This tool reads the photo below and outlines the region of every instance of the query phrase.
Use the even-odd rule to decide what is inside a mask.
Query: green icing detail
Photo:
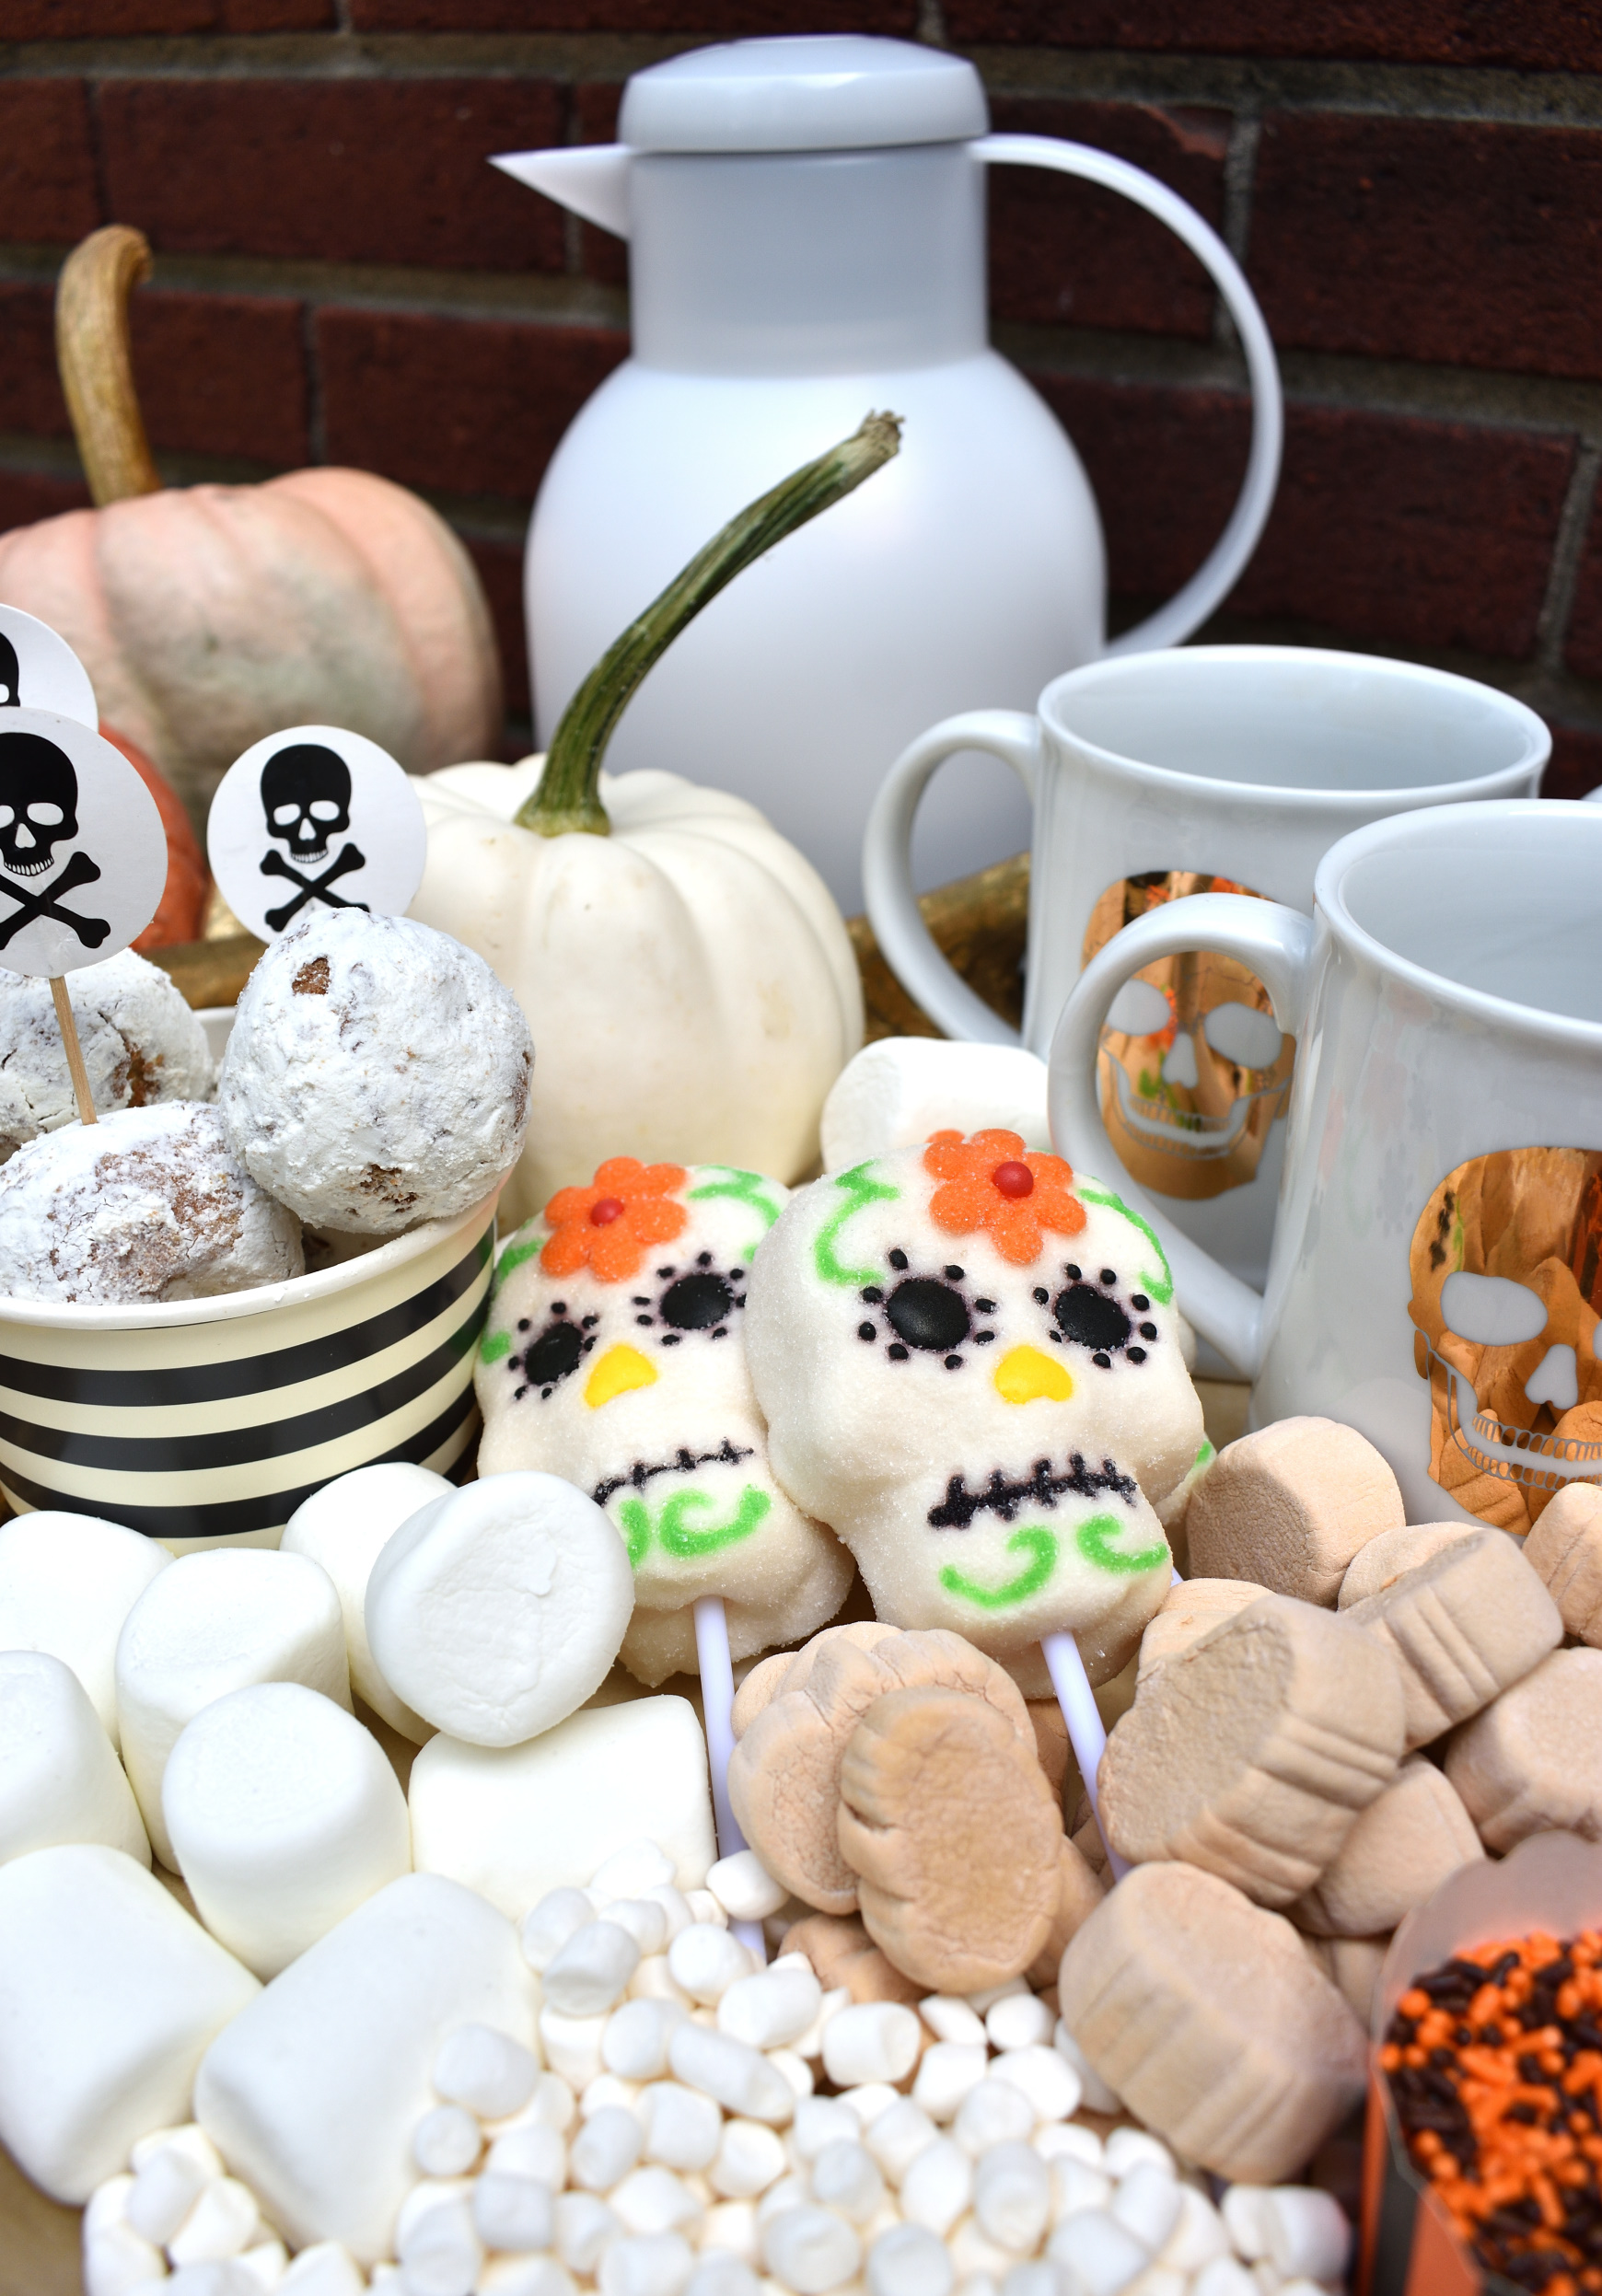
[[[815,1266],[819,1278],[826,1282],[855,1289],[876,1281],[879,1271],[874,1269],[851,1269],[841,1264],[834,1248],[843,1225],[857,1212],[876,1200],[898,1200],[900,1191],[869,1177],[872,1162],[866,1162],[835,1177],[835,1186],[847,1193],[848,1201],[837,1209],[819,1232],[814,1245]]]
[[[523,1241],[524,1232],[520,1230],[506,1246],[498,1261],[495,1275],[496,1287],[504,1284],[517,1269],[540,1254],[547,1238],[543,1234]]]
[[[649,1547],[651,1533],[651,1523],[649,1513],[643,1502],[636,1497],[621,1502],[619,1512],[626,1541],[628,1559],[632,1569],[637,1570]]]
[[[1195,1469],[1210,1465],[1215,1455],[1215,1452],[1211,1441],[1204,1438],[1197,1452],[1193,1465]]]
[[[771,1510],[771,1495],[755,1486],[747,1486],[742,1491],[735,1514],[726,1523],[699,1530],[684,1527],[682,1517],[690,1509],[706,1510],[715,1503],[704,1493],[692,1489],[677,1491],[665,1502],[656,1526],[659,1542],[668,1554],[679,1560],[693,1560],[717,1551],[747,1536],[757,1528]]]
[[[982,1587],[949,1565],[940,1572],[940,1584],[948,1593],[990,1610],[1014,1606],[1026,1601],[1047,1583],[1055,1567],[1059,1544],[1051,1532],[1041,1525],[1018,1531],[1007,1540],[1007,1552],[1022,1550],[1033,1558],[1014,1578],[993,1589]]]
[[[1144,1235],[1156,1254],[1162,1272],[1160,1277],[1143,1270],[1139,1276],[1140,1286],[1160,1305],[1169,1305],[1173,1296],[1172,1278],[1166,1257],[1155,1233],[1143,1218],[1132,1211],[1114,1193],[1078,1182],[1076,1191],[1085,1201],[1112,1210],[1126,1220]]]
[[[481,1345],[481,1358],[486,1364],[500,1361],[509,1353],[512,1343],[511,1333],[505,1331],[486,1332]]]
[[[727,1175],[726,1178],[707,1182],[688,1191],[688,1201],[725,1199],[747,1205],[758,1214],[761,1223],[761,1234],[742,1250],[740,1257],[748,1262],[751,1260],[761,1238],[777,1219],[780,1208],[769,1196],[761,1192],[769,1184],[761,1175],[730,1166],[707,1167]]]
[[[1119,1575],[1135,1575],[1170,1561],[1169,1550],[1165,1543],[1132,1553],[1116,1550],[1109,1542],[1118,1538],[1125,1526],[1120,1517],[1109,1513],[1095,1515],[1080,1525],[1074,1536],[1082,1556],[1096,1568]]]

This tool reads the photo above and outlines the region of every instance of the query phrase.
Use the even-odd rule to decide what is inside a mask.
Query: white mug
[[[1035,804],[1023,1043],[1043,1056],[1063,1001],[1084,967],[1118,928],[1150,907],[1221,886],[1311,910],[1315,868],[1335,840],[1368,822],[1430,805],[1534,794],[1550,747],[1547,727],[1530,709],[1489,687],[1413,664],[1318,650],[1246,645],[1189,648],[1103,661],[1062,675],[1043,691],[1035,717],[993,710],[945,720],[909,748],[891,769],[870,818],[863,855],[867,910],[881,948],[905,987],[950,1036],[979,1041],[1019,1041],[942,957],[920,917],[908,859],[914,814],[937,764],[959,749],[988,748],[1014,768]],[[1243,1278],[1260,1284],[1266,1270],[1295,1049],[1275,1028],[1261,983],[1235,961],[1194,955],[1207,941],[1193,913],[1177,952],[1125,993],[1101,1048],[1101,1096],[1115,1144],[1106,1177],[1123,1171],[1162,1200],[1171,1220]]]
[[[1318,864],[1312,919],[1275,903],[1218,895],[1133,922],[1092,961],[1063,1008],[1050,1055],[1052,1138],[1075,1166],[1105,1174],[1109,1157],[1096,1075],[1102,1024],[1134,968],[1201,937],[1245,963],[1267,986],[1279,1025],[1300,1040],[1266,1293],[1239,1282],[1132,1187],[1126,1200],[1160,1235],[1186,1316],[1254,1382],[1252,1425],[1302,1413],[1332,1417],[1357,1428],[1385,1454],[1399,1480],[1410,1521],[1478,1520],[1522,1533],[1567,1480],[1602,1480],[1602,811],[1584,803],[1503,801],[1430,808],[1382,820],[1342,838]]]

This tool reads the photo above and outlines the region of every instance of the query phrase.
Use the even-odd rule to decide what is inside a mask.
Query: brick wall
[[[157,250],[156,280],[136,298],[135,360],[151,438],[168,480],[250,479],[308,459],[356,462],[420,488],[466,537],[484,574],[503,636],[516,712],[528,714],[517,588],[521,534],[542,469],[567,420],[626,347],[623,250],[487,168],[486,153],[547,142],[607,140],[628,71],[707,37],[849,28],[934,40],[970,53],[987,79],[995,126],[1097,142],[1171,182],[1218,226],[1248,268],[1281,351],[1290,404],[1284,479],[1269,532],[1213,633],[1371,647],[1467,670],[1532,701],[1558,731],[1549,791],[1577,794],[1602,776],[1602,7],[1591,0],[0,0],[0,528],[85,499],[51,355],[52,280],[66,247],[102,220],[138,223]],[[1115,623],[1131,620],[1194,567],[1226,514],[1245,450],[1241,369],[1203,275],[1155,225],[1097,191],[1006,170],[993,179],[993,299],[998,343],[1025,367],[1067,423],[1092,473],[1109,535]]]

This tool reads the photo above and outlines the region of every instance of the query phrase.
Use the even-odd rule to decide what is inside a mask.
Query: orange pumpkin
[[[223,771],[253,741],[289,724],[329,723],[367,734],[414,772],[495,752],[500,736],[502,678],[486,603],[470,560],[443,519],[409,491],[366,472],[330,468],[303,470],[259,485],[161,489],[134,395],[127,334],[127,293],[151,268],[143,235],[111,226],[84,242],[64,266],[57,296],[57,342],[63,381],[97,509],[70,512],[0,537],[0,597],[55,627],[84,660],[104,717],[158,763],[198,823]]]
[[[135,768],[155,800],[166,832],[168,864],[163,894],[154,917],[131,945],[139,953],[197,940],[202,934],[209,881],[208,871],[189,817],[168,781],[142,750],[114,728],[103,723],[99,729],[102,736],[119,749]]]

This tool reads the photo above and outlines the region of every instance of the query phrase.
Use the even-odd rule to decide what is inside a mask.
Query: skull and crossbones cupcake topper
[[[363,909],[374,913],[404,914],[422,879],[427,839],[421,806],[399,763],[375,743],[349,730],[318,725],[288,728],[256,743],[235,761],[217,790],[208,822],[208,851],[214,875],[231,910],[250,930],[269,940],[318,910]]]
[[[49,711],[95,729],[98,725],[98,709],[92,684],[81,662],[64,640],[50,626],[17,608],[0,604],[0,713],[19,709]]]

